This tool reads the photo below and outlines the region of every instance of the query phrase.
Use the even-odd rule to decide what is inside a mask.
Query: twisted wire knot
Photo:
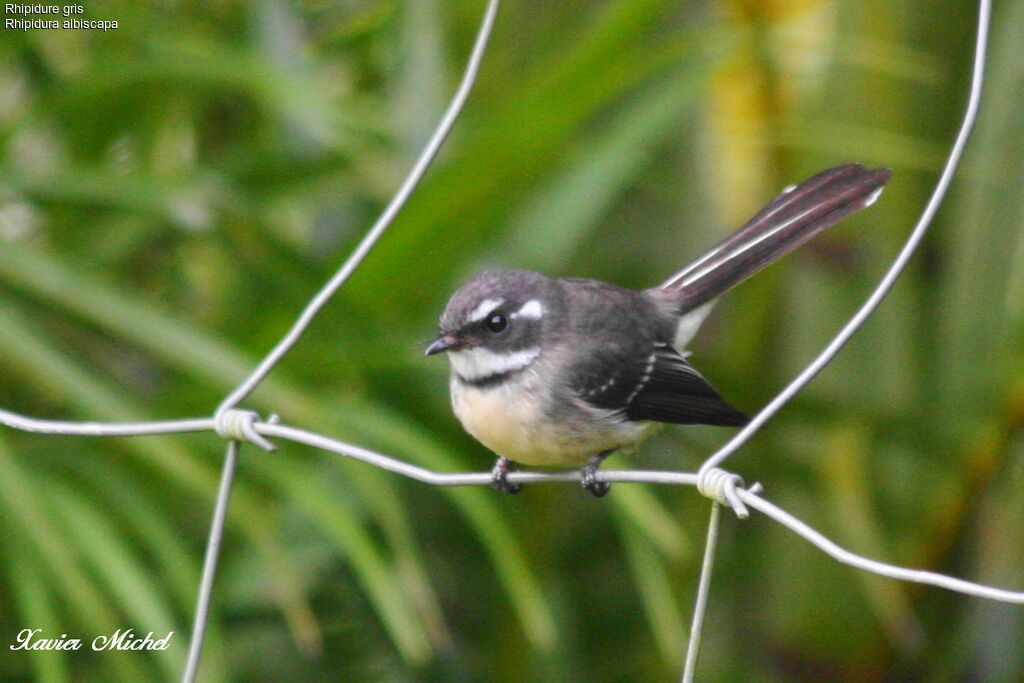
[[[252,443],[269,452],[276,449],[275,445],[256,431],[254,425],[260,418],[259,414],[254,411],[235,408],[231,408],[217,413],[214,417],[214,427],[217,434],[221,437],[229,440]]]
[[[745,488],[744,480],[737,474],[715,467],[700,470],[697,485],[698,491],[707,498],[733,509],[737,516],[742,519],[746,519],[749,515],[748,509],[738,495],[737,490]],[[754,484],[748,490],[754,494],[761,489],[760,484]]]

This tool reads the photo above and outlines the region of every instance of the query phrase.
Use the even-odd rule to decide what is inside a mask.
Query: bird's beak
[[[457,350],[467,346],[467,341],[453,334],[445,334],[432,341],[426,350],[425,355],[429,356],[453,350]]]

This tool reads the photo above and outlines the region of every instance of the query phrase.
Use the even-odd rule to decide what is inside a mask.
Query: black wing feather
[[[649,353],[632,353],[627,355],[636,361],[624,364],[619,354],[605,354],[619,357],[595,357],[584,367],[580,367],[573,383],[577,396],[585,402],[595,407],[618,412],[626,419],[637,421],[653,421],[677,424],[702,424],[726,426],[742,426],[749,420],[748,416],[725,401],[709,382],[668,344],[656,343],[649,346]],[[598,368],[616,368],[612,373],[593,372]]]
[[[648,379],[626,407],[625,414],[630,420],[647,420],[679,424],[703,424],[725,426],[743,426],[750,420],[748,416],[725,401],[716,389],[691,365],[672,348],[659,348],[655,354],[655,359]]]

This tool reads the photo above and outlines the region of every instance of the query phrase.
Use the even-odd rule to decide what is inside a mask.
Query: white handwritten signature
[[[112,650],[166,650],[175,631],[170,631],[163,638],[155,639],[152,631],[140,638],[130,629],[120,629],[109,635],[101,635],[92,639],[91,646],[93,651]],[[62,633],[59,638],[40,637],[41,629],[25,629],[20,631],[16,638],[16,643],[9,646],[11,650],[79,650],[84,645],[81,638],[69,638],[66,633]]]

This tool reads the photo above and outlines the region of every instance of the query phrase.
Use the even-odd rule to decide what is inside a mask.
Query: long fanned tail
[[[778,258],[798,247],[843,218],[871,205],[878,197],[892,173],[889,169],[868,170],[859,164],[847,164],[828,169],[778,195],[747,223],[691,264],[654,289],[672,292],[682,314],[691,311],[749,277]]]

